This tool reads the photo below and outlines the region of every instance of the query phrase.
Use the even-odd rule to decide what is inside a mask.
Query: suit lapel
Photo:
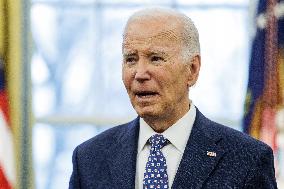
[[[118,140],[117,144],[110,148],[109,152],[108,161],[111,173],[111,177],[114,185],[114,188],[133,189],[135,185],[136,162],[137,150],[138,141],[139,133],[139,118],[137,118],[128,124],[120,139]]]
[[[203,183],[204,183],[217,164],[218,162],[225,152],[218,144],[222,139],[212,127],[213,122],[209,120],[200,113],[197,108],[196,117],[190,136],[177,172],[173,183],[172,188],[186,189],[191,188],[197,189],[202,188]],[[108,158],[108,163],[110,168],[111,176],[115,188],[132,189],[135,187],[136,164],[138,140],[139,136],[139,117],[127,125],[123,134],[118,141],[117,144],[110,148]],[[215,152],[216,156],[207,155],[207,152]]]
[[[197,110],[196,114],[196,118],[186,147],[181,161],[178,170],[176,174],[172,188],[192,188],[197,189],[201,188],[204,182],[217,164],[220,159],[224,153],[223,149],[216,144],[222,139],[215,133],[217,132],[210,131],[212,128],[212,122],[206,118]],[[210,152],[214,152],[210,155]]]

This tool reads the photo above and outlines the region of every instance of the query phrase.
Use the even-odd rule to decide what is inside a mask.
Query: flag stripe
[[[278,91],[277,87],[277,83],[276,81],[278,80],[277,75],[277,59],[278,49],[277,20],[274,14],[274,6],[275,8],[277,2],[274,0],[268,0],[266,15],[267,22],[265,39],[265,50],[264,54],[265,62],[265,70],[264,97],[264,103],[265,109],[268,105],[270,107],[274,107],[278,104],[277,91]]]
[[[11,185],[9,184],[5,176],[5,174],[4,174],[2,169],[0,165],[0,189],[12,189]]]
[[[0,113],[0,147],[1,145],[0,152],[0,165],[4,174],[11,185],[15,184],[15,180],[16,180],[15,176],[16,176],[15,172],[14,161],[14,153],[13,138],[10,127],[9,128],[4,118],[4,115],[1,110]]]
[[[7,91],[2,90],[2,92],[0,89],[0,108],[2,111],[4,115],[5,120],[8,124],[6,125],[10,127],[10,123],[9,125],[10,121],[9,114],[9,110],[8,106],[9,108],[8,101],[8,96],[6,92]]]

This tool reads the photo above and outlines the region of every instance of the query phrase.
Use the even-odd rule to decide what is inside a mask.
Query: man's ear
[[[189,72],[188,83],[188,87],[189,87],[193,86],[196,82],[198,78],[201,64],[201,60],[200,55],[195,55],[191,60],[189,64],[190,74]]]

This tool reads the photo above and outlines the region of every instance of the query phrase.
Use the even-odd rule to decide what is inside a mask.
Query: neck
[[[164,132],[166,130],[174,124],[188,112],[191,104],[190,104],[189,100],[188,102],[176,109],[175,109],[166,115],[162,116],[151,116],[143,117],[144,120],[155,132],[160,133]]]

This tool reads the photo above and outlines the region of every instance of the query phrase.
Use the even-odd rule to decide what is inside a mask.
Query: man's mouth
[[[137,96],[139,98],[149,98],[157,96],[159,93],[151,91],[138,91],[140,92],[135,92],[135,96]]]

